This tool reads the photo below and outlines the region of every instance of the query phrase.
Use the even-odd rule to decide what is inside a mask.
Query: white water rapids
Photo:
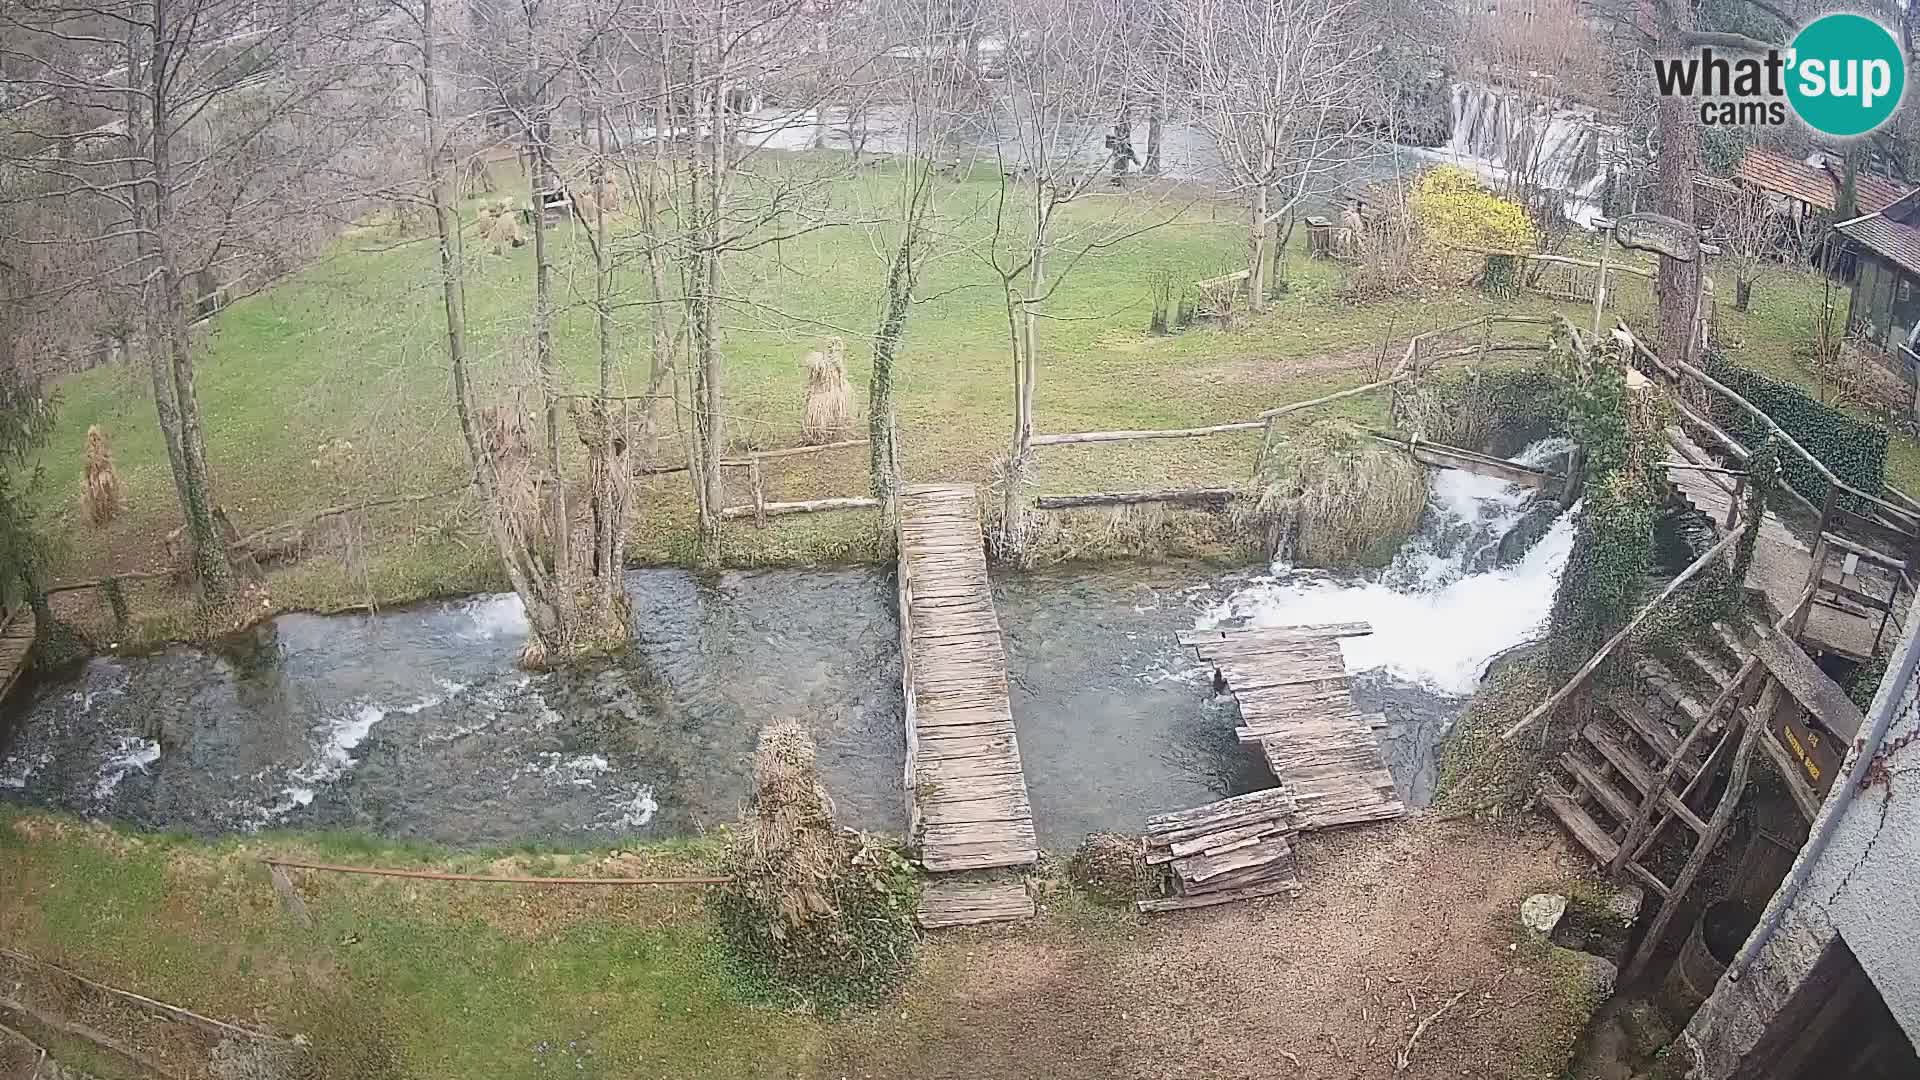
[[[1492,657],[1535,636],[1548,618],[1558,578],[1573,543],[1572,515],[1563,513],[1517,563],[1484,569],[1488,548],[1519,524],[1535,501],[1532,493],[1503,481],[1455,470],[1436,470],[1420,530],[1379,575],[1362,578],[1276,564],[1270,573],[1236,592],[1197,621],[1201,629],[1230,623],[1263,627],[1353,621],[1371,622],[1373,634],[1342,640],[1349,672],[1376,670],[1435,693],[1461,697],[1473,693]],[[1530,446],[1513,460],[1535,466],[1569,450],[1570,442],[1548,438]]]

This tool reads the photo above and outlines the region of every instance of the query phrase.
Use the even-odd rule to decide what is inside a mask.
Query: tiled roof
[[[1739,179],[1768,191],[1783,194],[1820,209],[1835,210],[1839,185],[1838,173],[1830,167],[1813,166],[1758,147],[1747,149],[1738,172]],[[1892,180],[1865,173],[1857,173],[1855,177],[1856,206],[1861,213],[1872,213],[1881,210],[1905,194],[1905,190]]]
[[[1858,173],[1855,178],[1856,202],[1861,213],[1872,213],[1882,210],[1906,193],[1901,186],[1890,180],[1870,174]]]
[[[1920,275],[1920,230],[1888,219],[1878,213],[1873,213],[1836,225],[1835,230],[1857,244],[1878,254],[1910,273]]]
[[[1834,209],[1836,191],[1831,177],[1822,169],[1810,166],[1757,147],[1747,149],[1738,172],[1739,179],[1768,191],[1783,194],[1829,212]]]

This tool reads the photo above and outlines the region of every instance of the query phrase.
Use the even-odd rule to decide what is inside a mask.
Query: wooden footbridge
[[[907,748],[906,787],[909,805],[909,836],[928,872],[944,873],[1026,866],[1038,860],[1038,846],[1010,703],[1006,657],[991,592],[974,488],[968,485],[908,486],[898,496],[898,580]],[[1032,914],[1021,881],[935,880],[921,915],[924,926],[949,925]]]
[[[36,617],[31,609],[23,605],[6,614],[4,623],[0,623],[0,701],[4,699],[13,689],[29,666],[37,627]]]

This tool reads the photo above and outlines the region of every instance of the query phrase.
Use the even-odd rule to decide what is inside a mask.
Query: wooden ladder
[[[1729,823],[1745,784],[1746,765],[1761,725],[1750,722],[1746,706],[1761,664],[1749,655],[1735,672],[1697,645],[1682,651],[1715,690],[1711,703],[1702,704],[1690,684],[1656,661],[1642,661],[1637,691],[1625,687],[1602,694],[1594,713],[1543,781],[1539,800],[1611,876],[1628,875],[1661,898],[1661,912],[1625,974],[1637,974],[1678,905],[1671,902],[1685,895]],[[1677,877],[1668,882],[1646,865],[1647,856],[1676,823],[1691,837],[1689,854]],[[1735,775],[1715,805],[1704,805],[1716,777],[1731,764]],[[1738,635],[1721,624],[1714,631],[1731,648],[1741,643]],[[1773,702],[1763,700],[1758,715],[1766,716]]]

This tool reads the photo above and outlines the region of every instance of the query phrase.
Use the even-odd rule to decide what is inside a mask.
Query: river
[[[695,574],[675,569],[633,570],[626,584],[642,623],[629,655],[540,675],[513,667],[526,625],[512,594],[431,603],[369,615],[284,615],[217,649],[179,646],[144,656],[104,657],[31,685],[10,704],[0,745],[0,799],[146,828],[219,835],[269,828],[342,829],[463,846],[618,841],[691,835],[734,818],[749,789],[749,757],[761,723],[794,716],[814,727],[824,780],[843,824],[888,833],[904,828],[900,663],[892,574],[879,566]],[[1421,529],[1383,572],[1346,576],[1277,566],[1230,573],[1203,564],[1114,564],[995,576],[995,594],[1008,646],[1013,704],[1038,830],[1045,847],[1072,848],[1089,830],[1137,830],[1147,815],[1271,784],[1261,761],[1233,740],[1233,710],[1174,635],[1191,627],[1370,619],[1378,632],[1344,644],[1360,707],[1389,715],[1384,747],[1404,798],[1421,806],[1432,794],[1435,747],[1494,655],[1538,630],[1572,537],[1564,515],[1529,546],[1499,540],[1555,513],[1514,488],[1466,473],[1438,472]],[[1537,445],[1519,460],[1540,460],[1556,447]]]

